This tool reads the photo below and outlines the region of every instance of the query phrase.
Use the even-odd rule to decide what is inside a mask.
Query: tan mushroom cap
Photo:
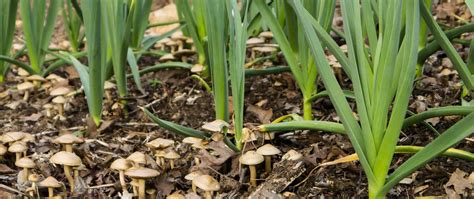
[[[24,133],[24,137],[19,141],[26,143],[30,142],[34,142],[35,141],[35,137],[29,133]]]
[[[300,153],[292,149],[290,150],[282,156],[282,159],[285,160],[298,160],[304,157],[303,156],[301,153]]]
[[[155,156],[158,157],[165,157],[166,153],[165,151],[161,150],[157,151],[156,150]]]
[[[5,133],[2,137],[3,137],[2,140],[4,143],[8,143],[13,142],[20,140],[25,136],[23,132],[7,132],[9,133]]]
[[[204,71],[204,66],[201,64],[194,64],[191,68],[191,72],[195,73],[199,73],[203,71]]]
[[[239,158],[240,163],[244,165],[257,165],[263,162],[264,161],[264,157],[260,154],[255,151],[251,150],[252,151],[248,151]]]
[[[20,91],[28,90],[34,88],[34,84],[30,82],[24,82],[22,83],[17,85],[17,89]]]
[[[175,142],[175,141],[167,139],[159,138],[156,139],[151,141],[145,144],[147,147],[155,149],[162,148],[166,148],[174,144]]]
[[[181,156],[176,152],[172,150],[165,154],[164,158],[169,159],[179,159]]]
[[[166,197],[166,199],[185,199],[186,197],[181,194],[177,193],[174,193]]]
[[[266,144],[264,145],[259,148],[258,148],[256,152],[262,155],[267,156],[268,154],[268,156],[280,154],[282,152],[279,149],[270,144]]]
[[[50,96],[60,96],[68,94],[70,91],[71,93],[71,89],[68,87],[63,86],[61,87],[56,88],[50,92]]]
[[[123,158],[118,158],[120,159],[117,159],[113,162],[112,163],[110,167],[112,169],[121,171],[119,170],[123,170],[122,171],[129,169],[131,166],[130,162],[127,160]]]
[[[177,46],[178,45],[177,42],[176,42],[172,40],[168,40],[165,44],[165,45],[172,46]]]
[[[58,164],[68,166],[76,167],[80,165],[81,165],[82,162],[80,157],[73,153],[64,151],[60,151],[52,156],[51,155],[50,162],[54,164]]]
[[[125,159],[140,164],[146,164],[146,159],[145,154],[144,154],[140,152],[135,152],[133,153]]]
[[[49,103],[42,106],[44,107],[42,108],[49,109],[53,108],[53,105]]]
[[[264,38],[269,39],[273,38],[273,33],[269,31],[264,31],[263,33],[262,31],[259,35],[259,37],[260,37]]]
[[[65,79],[55,74],[51,74],[47,76],[46,79],[49,80],[58,80]]]
[[[54,98],[53,98],[52,102],[56,104],[63,104],[67,101],[66,100],[63,96],[58,96]]]
[[[171,36],[171,39],[176,40],[184,40],[188,39],[183,35],[183,32],[179,31],[174,32]]]
[[[2,144],[0,144],[0,156],[3,156],[7,151],[7,147],[6,147]]]
[[[26,80],[31,81],[46,81],[46,79],[39,75],[30,75],[32,76],[28,76],[26,79]]]
[[[63,186],[54,178],[55,177],[50,176],[48,177],[39,183],[39,186],[42,187],[46,187],[59,188]]]
[[[187,38],[185,42],[185,43],[189,44],[193,44],[194,43],[192,38]]]
[[[196,185],[196,186],[205,191],[218,191],[220,188],[219,182],[209,175],[201,175],[196,177],[191,181]]]
[[[9,152],[14,153],[18,153],[26,151],[28,149],[25,143],[18,141],[16,142],[14,142],[8,149]]]
[[[184,56],[189,56],[195,54],[195,51],[194,50],[186,49],[182,49],[180,50],[179,50],[174,53],[173,54],[174,57],[179,57],[177,58]]]
[[[36,165],[34,161],[27,157],[22,157],[24,158],[21,158],[15,162],[15,166],[23,168],[30,168],[30,169],[35,167]]]
[[[193,171],[195,172],[192,172],[188,174],[184,177],[186,180],[190,180],[191,181],[195,178],[201,175],[203,175],[202,173],[198,171]]]
[[[52,142],[59,144],[68,144],[83,143],[84,141],[84,140],[78,137],[73,134],[64,134],[54,139],[54,141]]]
[[[32,182],[38,182],[40,178],[41,177],[37,174],[31,174],[28,176],[28,180]]]
[[[268,46],[264,46],[262,47],[254,47],[253,50],[264,53],[267,53],[276,52],[278,49],[274,47]]]
[[[159,60],[160,61],[164,62],[165,61],[171,61],[176,59],[173,54],[169,53],[167,54],[166,54],[160,57]]]
[[[157,176],[161,173],[153,169],[145,168],[132,168],[134,169],[129,169],[125,172],[125,176],[126,175],[132,178],[143,179],[152,178]]]
[[[247,45],[251,45],[262,44],[265,42],[263,39],[259,38],[251,38],[247,40],[246,43]]]

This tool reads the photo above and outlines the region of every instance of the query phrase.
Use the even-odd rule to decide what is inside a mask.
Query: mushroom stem
[[[53,199],[54,196],[53,187],[48,187],[48,197],[49,199]]]
[[[27,89],[24,93],[24,95],[23,100],[26,101],[29,99],[29,92]]]
[[[271,158],[271,156],[266,155],[265,157],[264,155],[265,163],[265,172],[270,173],[272,169]]]
[[[135,183],[132,184],[134,196],[135,195],[139,194],[138,193],[137,186],[135,186],[137,183],[137,179],[133,179],[132,177],[132,181]]]
[[[251,186],[256,186],[257,184],[256,179],[257,175],[256,170],[256,166],[254,165],[249,165],[250,175],[250,182]]]
[[[22,153],[20,152],[16,152],[16,161],[20,159],[22,155]]]
[[[126,192],[127,191],[125,179],[124,175],[124,171],[123,170],[119,170],[119,176],[120,182],[122,189],[123,192]]]
[[[205,194],[205,198],[208,199],[212,199],[212,192],[210,191],[206,191]]]
[[[69,182],[70,186],[70,192],[73,193],[74,191],[74,180],[70,173],[70,166],[65,165],[64,168],[65,175]]]
[[[58,114],[62,116],[63,114],[64,116],[64,108],[63,104],[58,104],[56,105],[58,110]]]
[[[166,165],[165,160],[163,157],[160,157],[161,164],[164,168],[165,169],[166,169]]]
[[[64,145],[65,149],[66,152],[70,152],[73,153],[73,151],[72,144],[66,144]]]
[[[46,115],[47,117],[51,117],[52,113],[51,115],[51,109],[50,108],[46,108]]]
[[[197,189],[195,184],[193,182],[192,185],[192,191],[195,193],[197,193]]]
[[[194,158],[195,162],[196,165],[200,165],[200,159],[197,157]]]
[[[26,182],[28,179],[29,173],[29,169],[27,168],[23,168],[23,178]]]
[[[145,179],[138,179],[139,189],[139,199],[145,199],[146,194],[145,189]]]
[[[174,169],[174,160],[172,159],[170,159],[170,169]]]

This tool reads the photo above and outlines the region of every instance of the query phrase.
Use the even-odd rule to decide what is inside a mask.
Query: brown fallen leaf
[[[250,104],[246,111],[247,111],[251,113],[255,114],[255,115],[259,120],[262,124],[266,124],[271,122],[271,118],[273,114],[273,113],[272,109],[265,110],[257,106],[251,105]]]
[[[35,122],[38,121],[43,115],[41,113],[35,113],[29,116],[22,116],[20,117],[20,121],[26,121],[24,122],[29,121]]]
[[[201,161],[201,163],[198,167],[205,168],[210,167],[214,167],[214,168],[218,167],[228,160],[228,159],[234,155],[236,153],[229,148],[228,148],[224,142],[222,141],[217,142],[213,141],[214,142],[210,142],[207,146],[209,150],[210,149],[213,151],[209,152],[208,150],[200,150],[198,156]]]
[[[454,191],[459,195],[463,195],[465,191],[466,187],[467,189],[471,189],[474,187],[473,186],[465,176],[467,175],[467,173],[457,168],[456,170],[451,176],[449,180],[444,186],[446,190],[451,188],[448,187],[452,186],[454,187]],[[450,191],[446,191],[447,193]]]
[[[6,174],[15,172],[15,170],[11,169],[11,168],[4,164],[0,164],[0,174]]]

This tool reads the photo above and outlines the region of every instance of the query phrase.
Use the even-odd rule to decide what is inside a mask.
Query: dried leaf
[[[22,121],[30,121],[35,122],[39,120],[42,116],[42,114],[40,113],[35,113],[29,116],[21,116],[20,119]]]
[[[251,105],[249,105],[249,106],[246,111],[247,111],[254,114],[258,118],[261,123],[266,124],[271,122],[270,120],[273,114],[273,113],[272,109],[265,110],[257,106]]]
[[[464,177],[465,175],[466,177],[467,173],[459,169],[456,169],[456,170],[451,176],[449,180],[445,185],[445,189],[446,189],[450,186],[453,186],[456,193],[460,195],[462,195],[463,194],[465,189],[472,189],[473,187],[473,186],[469,181],[468,179]]]

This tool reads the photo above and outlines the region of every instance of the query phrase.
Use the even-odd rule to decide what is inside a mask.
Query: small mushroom
[[[196,186],[193,181],[193,179],[201,175],[203,175],[202,173],[198,171],[193,171],[195,172],[192,172],[188,174],[184,177],[185,179],[191,181],[192,187],[193,192],[196,193],[197,193]]]
[[[247,151],[246,153],[241,156],[239,160],[241,164],[250,166],[249,167],[250,173],[250,183],[252,186],[256,186],[257,184],[256,179],[257,177],[256,166],[264,161],[264,157],[260,154],[254,151]]]
[[[23,83],[22,83],[18,85],[17,86],[18,91],[23,92],[21,93],[25,93],[24,94],[23,100],[25,101],[28,101],[29,95],[29,93],[33,90],[34,86],[31,82],[25,82]]]
[[[204,65],[198,63],[196,64],[195,64],[192,66],[190,71],[194,73],[200,73],[204,71]]]
[[[139,192],[139,199],[145,199],[146,194],[145,193],[146,188],[145,185],[145,181],[146,179],[155,177],[159,175],[160,173],[157,171],[153,169],[145,168],[131,168],[126,171],[125,174],[126,175],[134,179],[137,179],[138,181],[138,185],[139,189],[138,194]]]
[[[55,177],[50,176],[48,177],[39,183],[39,186],[42,187],[47,187],[48,189],[48,195],[49,199],[52,199],[54,196],[54,188],[59,188],[63,186],[54,178]]]
[[[84,140],[72,134],[64,134],[54,139],[54,141],[53,142],[57,144],[61,144],[64,148],[66,152],[73,152],[73,144],[83,143],[84,141]]]
[[[70,186],[71,193],[75,192],[74,191],[74,179],[71,175],[71,167],[76,167],[80,165],[81,165],[82,161],[81,161],[80,157],[73,153],[64,151],[60,151],[52,156],[51,155],[50,162],[54,164],[59,164],[64,166],[64,169],[65,175],[69,182]]]
[[[146,189],[146,192],[147,198],[154,199],[157,197],[157,190],[152,188],[150,189]]]
[[[173,169],[174,169],[174,160],[181,158],[181,156],[179,154],[172,150],[165,154],[164,158],[169,160],[170,162],[170,168]]]
[[[25,135],[25,133],[21,132],[7,132],[9,133],[5,133],[2,137],[2,142],[5,143],[13,143],[13,142],[21,140]]]
[[[165,62],[172,61],[176,59],[173,54],[169,54],[171,53],[167,54],[166,54],[160,57],[159,60],[161,62]]]
[[[29,72],[22,68],[18,68],[18,75],[23,78],[25,78],[30,75]]]
[[[172,40],[170,40],[166,43],[165,43],[167,47],[168,45],[171,49],[171,53],[173,53],[177,50],[176,48],[179,44],[176,42]]]
[[[187,49],[181,49],[179,50],[174,53],[173,54],[174,57],[178,59],[181,58],[181,60],[184,64],[185,63],[187,62],[187,58],[192,55],[195,54],[195,51]]]
[[[23,176],[21,176],[24,181],[27,181],[29,176],[29,170],[35,167],[36,165],[34,161],[27,157],[24,157],[19,159],[15,162],[15,166],[19,167],[23,169]]]
[[[277,52],[277,48],[269,46],[264,46],[262,47],[253,47],[251,50],[251,58],[254,59],[256,58],[256,54],[257,52],[261,54],[265,54],[267,53],[271,54]]]
[[[273,33],[270,31],[263,31],[265,32],[261,32],[259,35],[259,38],[263,39],[265,41],[271,40],[273,37]]]
[[[37,184],[40,179],[40,176],[37,174],[30,174],[28,177],[28,181],[30,181],[32,183],[31,188],[33,190],[33,194],[31,195],[31,192],[30,194],[31,196],[34,196],[34,193],[37,193],[39,197],[38,187],[37,189]]]
[[[120,182],[123,192],[127,192],[126,184],[124,174],[125,171],[131,167],[131,165],[129,161],[125,159],[121,158],[117,159],[113,162],[112,163],[110,167],[111,169],[118,170],[119,172],[119,176]]]
[[[64,104],[66,103],[66,99],[62,96],[58,96],[54,98],[53,97],[52,103],[53,101],[54,105],[55,103],[58,110],[58,116],[61,120],[65,120],[64,113]]]
[[[49,103],[44,105],[43,104],[43,108],[44,108],[46,112],[46,116],[49,117],[51,117],[52,116],[51,111],[53,107],[53,105]]]
[[[59,87],[58,87],[54,89],[50,92],[50,96],[64,96],[71,92],[72,91],[69,87],[63,86]]]
[[[29,76],[25,79],[28,81],[33,82],[34,87],[39,88],[41,86],[41,82],[43,82],[47,80],[41,76],[37,75],[32,75],[30,76]]]
[[[271,172],[272,168],[271,161],[271,157],[274,155],[280,154],[281,152],[279,149],[270,144],[266,144],[258,148],[256,152],[264,156],[265,162],[265,170],[267,173]]]
[[[17,154],[16,155],[16,159],[14,160],[18,161],[22,156],[22,153],[26,152],[28,148],[26,145],[26,143],[19,141],[17,141],[10,145],[10,147],[8,149],[9,152]]]
[[[104,83],[104,87],[106,102],[111,103],[113,102],[112,97],[111,91],[116,87],[116,85],[108,81],[105,81]]]
[[[132,166],[136,168],[139,168],[145,165],[146,163],[146,158],[145,154],[144,154],[140,152],[135,152],[126,158],[126,160],[130,160],[132,162]]]
[[[254,37],[256,38],[251,38],[246,41],[246,45],[249,47],[253,47],[264,43],[265,41],[263,39],[259,38]]]
[[[158,166],[166,167],[165,166],[165,162],[164,158],[166,154],[166,152],[162,150],[156,150],[155,152],[156,162]]]
[[[197,177],[196,177],[192,180],[195,185],[199,188],[205,191],[205,198],[208,199],[212,199],[212,196],[214,191],[218,191],[220,188],[219,182],[209,175],[201,175]]]
[[[161,138],[157,138],[157,139],[151,141],[145,144],[147,147],[155,151],[155,155],[157,158],[156,161],[158,165],[163,166],[164,166],[164,159],[161,158],[164,157],[164,154],[162,154],[162,150],[171,146],[175,143],[173,140],[165,139]],[[158,155],[156,155],[156,154],[160,154]]]

